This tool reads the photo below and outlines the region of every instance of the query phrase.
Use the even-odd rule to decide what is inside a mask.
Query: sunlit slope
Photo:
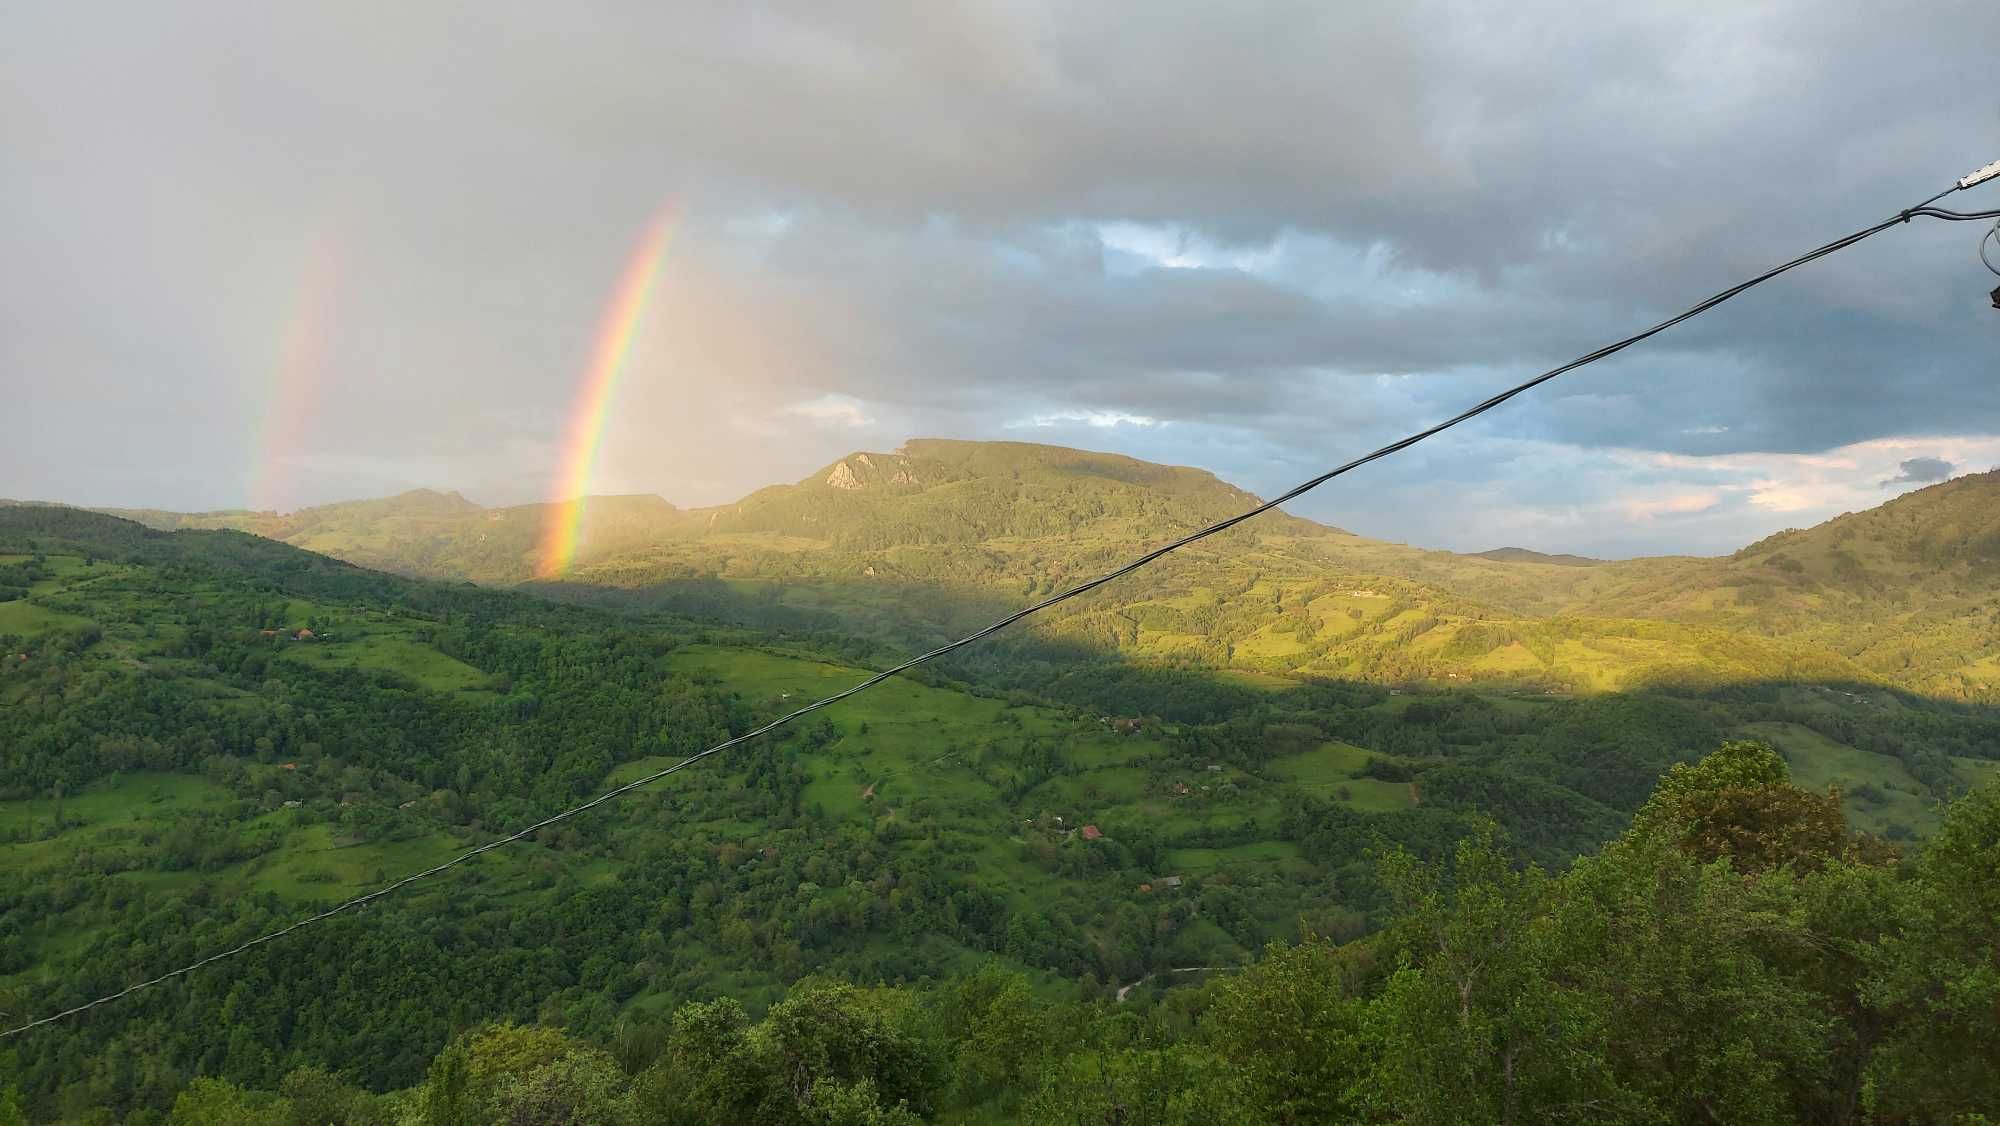
[[[1821,646],[1739,635],[1706,625],[1569,614],[1595,589],[1698,571],[1705,561],[1667,558],[1611,565],[1514,551],[1471,557],[1374,541],[1298,518],[1276,513],[1170,557],[1104,591],[1058,608],[1033,627],[1038,636],[1094,651],[1168,663],[1240,668],[1281,675],[1499,683],[1538,691],[1611,690],[1660,682],[1861,678],[1865,670]],[[1157,466],[1120,457],[1024,444],[920,441],[892,454],[852,454],[796,485],[767,488],[735,505],[691,512],[680,534],[649,547],[587,562],[570,577],[573,584],[650,592],[678,608],[767,622],[816,621],[910,644],[933,642],[1002,611],[1101,573],[1146,548],[1248,507],[1256,499],[1201,471]]]
[[[1606,562],[1506,548],[1471,556],[1375,541],[1282,513],[1272,513],[1038,620],[1037,636],[1128,658],[1300,675],[1503,684],[1537,692],[1630,688],[1669,680],[1800,679],[1876,681],[1943,695],[1982,699],[2000,690],[2000,632],[1992,627],[2000,552],[2000,485],[1991,474],[1962,478],[1805,531],[1782,533],[1724,559],[1672,557]],[[902,647],[931,643],[1119,564],[1136,553],[1252,505],[1255,498],[1203,471],[1039,444],[915,440],[895,452],[850,454],[797,483],[764,488],[731,505],[682,511],[655,497],[591,498],[578,563],[560,589],[752,624],[851,633]],[[421,492],[288,513],[128,514],[158,527],[235,527],[383,570],[509,586],[531,579],[547,506],[484,509],[452,494]]]
[[[1971,475],[1916,491],[1869,510],[1844,515],[1809,529],[1781,532],[1725,558],[1648,569],[1630,563],[1592,569],[1579,594],[1579,609],[1607,616],[1646,616],[1826,649],[1851,661],[1870,676],[1936,695],[1988,699],[2000,685],[2000,472]]]
[[[373,568],[422,577],[462,579],[505,586],[533,576],[549,514],[547,504],[485,509],[454,492],[417,490],[386,498],[335,503],[282,513],[238,510],[188,515],[140,508],[100,510],[159,529],[237,529]],[[651,543],[671,533],[686,518],[679,509],[654,495],[592,497],[584,512],[584,534],[593,552],[604,553]]]

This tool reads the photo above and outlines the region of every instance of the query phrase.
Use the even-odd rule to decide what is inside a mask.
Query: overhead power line
[[[717,754],[756,739],[867,690],[899,674],[976,643],[1024,619],[1113,582],[1173,552],[1244,523],[1361,466],[1389,456],[1487,412],[1532,389],[1566,373],[1615,354],[1694,317],[1766,281],[1918,217],[1957,222],[2000,218],[2000,210],[1967,214],[1933,207],[1939,199],[2000,175],[2000,161],[1971,174],[1924,201],[1874,225],[1835,240],[1722,291],[1653,326],[1549,370],[1490,397],[1451,418],[1340,465],[1254,507],[1168,542],[1113,570],[1008,615],[979,630],[883,670],[846,689],[804,705],[769,722],[511,833],[276,930],[114,992],[0,1032],[0,1040],[82,1013],[284,937],[300,929],[363,906],[612,801]]]

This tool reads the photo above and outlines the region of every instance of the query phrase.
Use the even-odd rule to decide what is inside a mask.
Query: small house
[[[1180,888],[1183,884],[1183,877],[1176,875],[1163,877],[1156,881],[1157,885],[1163,888]]]
[[[1084,840],[1098,840],[1102,838],[1103,834],[1095,825],[1087,824],[1081,830]]]
[[[1171,788],[1173,793],[1178,796],[1187,796],[1190,792],[1189,787],[1183,782],[1176,781]]]
[[[284,808],[291,809],[299,808],[303,803],[298,800],[287,800],[282,803]]]

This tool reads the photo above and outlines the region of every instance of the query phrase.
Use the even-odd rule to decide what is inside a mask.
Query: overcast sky
[[[1806,249],[1905,207],[2000,154],[2000,5],[1987,0],[1557,3],[1201,4],[36,4],[14,0],[0,22],[0,496],[187,509],[295,506],[430,486],[495,504],[541,499],[559,478],[562,439],[604,306],[649,217],[668,205],[680,217],[603,436],[592,489],[711,504],[913,436],[1005,438],[1084,446],[1203,467],[1267,495]],[[1668,335],[1321,490],[1294,510],[1372,536],[1471,550],[1507,544],[1602,555],[1719,551],[2000,461],[2000,330],[1970,225],[1912,224],[1790,276]],[[2000,207],[2000,184],[1956,200]]]

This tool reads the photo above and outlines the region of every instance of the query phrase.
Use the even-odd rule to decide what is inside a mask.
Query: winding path
[[[1126,1002],[1128,993],[1134,988],[1155,976],[1149,974],[1122,986],[1116,991],[1116,1002],[1121,1003]],[[1233,967],[1213,966],[1172,967],[1170,972],[1178,974],[1229,969]]]

